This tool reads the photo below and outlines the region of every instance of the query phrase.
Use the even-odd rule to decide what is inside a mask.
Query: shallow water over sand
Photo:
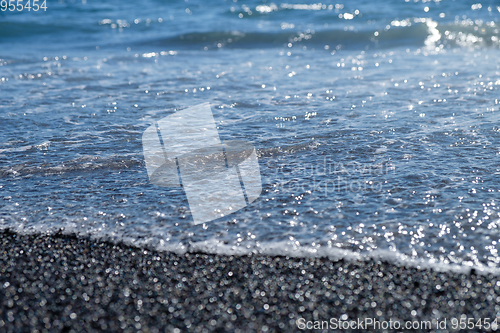
[[[359,2],[341,7],[305,7],[294,4],[253,3],[246,8],[238,3],[208,6],[179,3],[169,7],[152,2],[133,18],[130,13],[94,4],[57,5],[53,11],[73,15],[76,7],[80,11],[72,29],[85,39],[72,40],[66,31],[70,19],[47,23],[51,13],[37,17],[23,14],[3,18],[19,28],[1,42],[0,105],[0,228],[26,233],[64,232],[174,251],[200,250],[221,253],[260,253],[294,255],[321,255],[356,258],[377,256],[445,267],[480,266],[497,272],[499,267],[500,127],[498,122],[500,74],[498,39],[499,9],[491,3],[474,9],[468,4],[394,4],[388,13],[377,12],[370,4]],[[209,101],[221,140],[246,140],[257,148],[263,188],[261,197],[242,210],[206,224],[194,225],[183,189],[158,187],[149,182],[142,153],[141,133],[153,123],[179,109]],[[27,42],[33,44],[32,51],[19,51]],[[236,26],[227,30],[223,20]],[[37,30],[39,37],[28,33]]]

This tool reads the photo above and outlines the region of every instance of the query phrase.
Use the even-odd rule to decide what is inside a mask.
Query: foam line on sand
[[[200,332],[221,331],[248,332],[299,331],[299,318],[303,322],[328,321],[332,318],[353,320],[371,318],[381,321],[447,320],[450,329],[450,320],[463,314],[476,319],[500,315],[500,281],[492,275],[467,274],[399,266],[380,261],[334,261],[323,258],[291,258],[276,256],[228,256],[198,253],[179,254],[146,250],[118,244],[103,243],[67,236],[34,236],[3,232],[0,236],[0,331],[17,332],[98,331],[96,330],[142,332],[187,331]]]

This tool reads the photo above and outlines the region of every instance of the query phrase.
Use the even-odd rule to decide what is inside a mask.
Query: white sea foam
[[[124,234],[99,228],[94,229],[90,233],[88,228],[82,228],[79,223],[67,224],[62,232],[57,223],[31,226],[20,224],[13,228],[4,220],[0,218],[0,231],[10,230],[23,235],[51,235],[58,233],[93,239],[97,242],[104,241],[163,252],[170,252],[178,254],[193,253],[203,253],[227,256],[244,256],[253,255],[276,256],[295,258],[325,258],[335,261],[341,260],[352,261],[378,261],[385,262],[399,266],[410,267],[420,269],[427,269],[442,272],[450,272],[462,274],[469,274],[473,268],[476,274],[500,276],[500,268],[469,264],[462,265],[433,260],[412,257],[396,251],[384,250],[376,250],[362,253],[340,248],[330,247],[297,246],[293,241],[257,242],[243,246],[228,245],[214,237],[203,241],[185,243],[164,241],[165,234],[147,238],[137,235]]]

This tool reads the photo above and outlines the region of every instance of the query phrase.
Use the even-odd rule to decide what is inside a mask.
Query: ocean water
[[[143,1],[82,1],[47,1],[47,11],[0,11],[0,229],[22,233],[69,234],[175,252],[196,251],[230,254],[261,253],[275,255],[365,259],[378,258],[441,269],[468,270],[471,266],[483,271],[500,273],[500,4],[495,1],[420,1],[390,0],[379,3],[364,0],[313,3],[302,1]],[[262,181],[262,195],[242,210],[205,224],[194,224],[184,189],[155,186],[149,182],[142,149],[142,133],[154,122],[180,109],[207,102],[211,105],[221,140],[245,140],[256,146]]]

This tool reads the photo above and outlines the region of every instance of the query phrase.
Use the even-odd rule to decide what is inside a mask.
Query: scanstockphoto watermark
[[[295,193],[313,192],[327,196],[334,193],[340,193],[351,192],[355,193],[362,192],[373,192],[380,193],[384,191],[383,186],[396,172],[394,164],[390,161],[363,163],[355,161],[338,161],[326,156],[319,163],[283,164],[273,165],[271,169],[274,170],[275,188],[280,191]]]
[[[355,318],[349,319],[345,313],[339,318],[331,318],[328,320],[307,320],[304,318],[300,318],[296,321],[297,329],[302,330],[365,330],[367,331],[384,330],[397,331],[402,330],[406,331],[411,330],[421,330],[428,331],[432,330],[447,331],[447,330],[458,331],[462,330],[469,331],[496,331],[499,327],[500,317],[486,318],[468,317],[465,313],[459,317],[434,319],[430,320],[399,320],[395,319],[383,320],[379,320],[375,318]]]
[[[195,224],[205,223],[235,212],[257,199],[261,194],[262,186],[259,166],[255,148],[251,143],[239,140],[229,140],[221,141],[209,102],[203,103],[170,114],[151,125],[143,132],[142,140],[145,163],[148,176],[151,183],[156,186],[165,187],[182,187],[186,195],[193,218]]]
[[[431,321],[420,321],[416,320],[404,321],[395,320],[391,319],[387,320],[378,320],[375,318],[358,318],[349,320],[345,314],[340,318],[331,318],[328,320],[319,320],[309,321],[304,318],[299,318],[296,322],[297,328],[300,330],[365,330],[369,331],[378,330],[421,330],[442,329],[446,329],[447,324],[445,319],[439,321],[435,319]]]

